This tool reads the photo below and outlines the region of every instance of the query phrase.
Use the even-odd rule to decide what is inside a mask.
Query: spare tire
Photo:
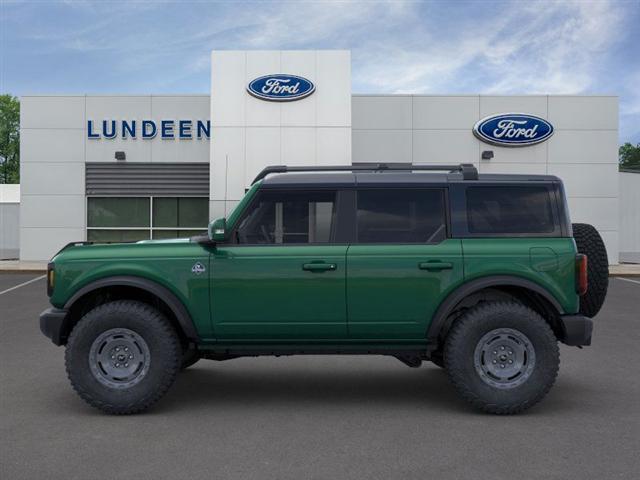
[[[572,224],[573,230],[573,236],[579,253],[585,254],[587,258],[588,286],[587,292],[580,299],[580,313],[588,317],[594,317],[600,310],[604,302],[607,293],[609,272],[608,267],[608,259],[606,249],[603,241],[596,228],[589,224],[577,223]]]

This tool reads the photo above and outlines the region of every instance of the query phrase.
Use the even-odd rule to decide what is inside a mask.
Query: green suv
[[[501,414],[519,413],[542,399],[554,383],[559,367],[558,341],[578,347],[591,344],[592,318],[602,306],[607,287],[607,257],[601,238],[592,226],[570,223],[562,181],[550,175],[479,175],[473,165],[394,166],[382,164],[344,167],[269,167],[263,170],[230,216],[210,223],[208,234],[188,239],[148,241],[126,244],[71,243],[54,256],[48,267],[48,292],[52,306],[40,315],[40,330],[57,345],[66,345],[66,367],[72,386],[86,402],[108,413],[126,414],[144,411],[162,397],[180,371],[201,359],[225,360],[248,356],[310,354],[388,355],[412,367],[419,367],[424,359],[444,368],[460,395],[480,410]]]

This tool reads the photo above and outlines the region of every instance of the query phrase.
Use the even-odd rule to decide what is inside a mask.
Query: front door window
[[[236,232],[236,241],[240,244],[266,245],[281,244],[325,244],[331,242],[335,221],[335,192],[266,192],[261,194],[248,213],[241,221]]]

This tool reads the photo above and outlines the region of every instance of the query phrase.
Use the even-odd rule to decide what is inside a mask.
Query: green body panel
[[[464,281],[461,239],[450,239],[435,245],[353,245],[349,247],[347,258],[347,294],[349,334],[350,338],[379,340],[424,339],[432,317],[441,302],[452,290]],[[429,270],[419,268],[422,263],[434,262],[434,268]],[[438,271],[437,266],[450,267]]]
[[[329,345],[337,342],[375,345],[418,342],[424,338],[434,313],[448,294],[469,281],[493,275],[512,275],[532,281],[550,293],[567,313],[577,313],[579,304],[575,289],[575,244],[572,238],[493,238],[489,239],[450,239],[435,245],[356,245],[242,246],[228,245],[206,246],[183,240],[69,247],[55,257],[56,283],[51,303],[60,309],[82,287],[102,278],[126,275],[148,279],[170,289],[186,307],[202,340],[209,345],[226,343],[254,345],[262,343],[315,343]],[[418,266],[430,262],[443,262],[451,266],[442,270],[423,269]],[[198,261],[207,267],[207,273],[196,275],[190,269]],[[313,263],[336,265],[330,270],[316,270]]]
[[[205,348],[222,348],[228,344],[241,349],[261,345],[367,345],[393,348],[398,345],[422,345],[434,313],[451,292],[471,281],[485,277],[511,275],[534,282],[555,298],[563,313],[572,314],[578,312],[579,298],[575,291],[575,241],[571,238],[522,238],[448,239],[436,245],[401,244],[307,245],[269,245],[199,244],[185,239],[141,242],[133,244],[81,245],[68,247],[55,257],[55,287],[50,302],[61,309],[77,291],[94,281],[109,277],[126,275],[147,279],[167,288],[182,302],[189,313]],[[226,220],[227,232],[231,231],[259,189],[258,181]],[[207,267],[205,272],[191,271],[196,261]]]
[[[492,275],[511,275],[532,281],[549,292],[558,302],[566,313],[577,313],[579,306],[579,299],[575,289],[575,258],[577,250],[573,238],[490,238],[485,239],[463,239],[462,244],[464,259],[465,282]]]
[[[345,293],[347,245],[251,246],[220,245],[213,250],[212,261],[211,294],[212,316],[216,338],[220,340],[230,340],[241,339],[251,341],[294,340],[319,341],[347,337],[346,298]],[[330,270],[316,270],[312,264],[323,264],[336,267]],[[305,264],[309,270],[302,269]]]
[[[188,310],[201,337],[211,337],[212,333],[209,304],[209,288],[208,281],[209,251],[200,244],[181,240],[123,244],[73,246],[64,250],[54,258],[56,279],[54,291],[50,302],[60,309],[79,290],[93,281],[108,277],[125,275],[145,278],[163,286],[172,291]],[[196,276],[191,270],[194,264],[199,261],[207,267],[207,272]]]

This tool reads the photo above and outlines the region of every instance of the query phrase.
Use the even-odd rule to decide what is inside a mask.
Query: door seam
[[[345,257],[344,261],[345,269],[345,284],[344,288],[345,300],[345,320],[347,331],[347,336],[350,340],[351,336],[349,317],[349,309],[348,286],[348,256],[349,250],[351,245],[349,243],[345,252]]]
[[[463,281],[466,280],[466,276],[465,267],[466,260],[464,250],[464,246],[463,239],[459,239],[460,243],[461,252],[462,262],[462,269]]]

